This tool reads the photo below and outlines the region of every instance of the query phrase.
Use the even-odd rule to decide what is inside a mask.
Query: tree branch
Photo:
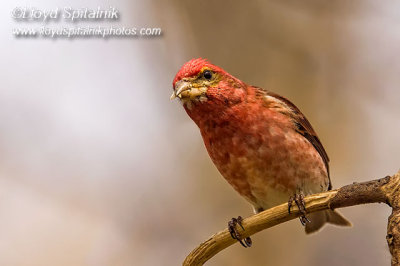
[[[399,226],[400,222],[400,170],[397,174],[380,179],[361,183],[355,183],[343,187],[339,189],[309,196],[305,198],[305,201],[307,213],[317,212],[322,210],[339,208],[370,203],[386,203],[392,207],[392,213],[389,218],[386,237],[392,258],[392,265],[400,265],[400,230]],[[293,211],[289,214],[287,204],[282,204],[252,216],[243,220],[243,224],[245,231],[239,231],[243,238],[254,234],[268,228],[293,219],[300,216],[297,206],[293,206]],[[202,265],[211,258],[224,249],[237,242],[231,236],[227,228],[215,234],[196,248],[188,255],[183,263],[184,266],[193,265]]]

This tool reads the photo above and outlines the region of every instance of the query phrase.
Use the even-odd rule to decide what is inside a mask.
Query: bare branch
[[[389,218],[387,233],[387,240],[392,257],[392,265],[400,265],[400,230],[399,226],[400,222],[400,170],[397,174],[380,179],[361,183],[355,183],[343,187],[339,189],[309,196],[305,198],[307,213],[315,212],[327,209],[332,209],[371,203],[386,203],[392,207],[392,213]],[[293,219],[300,216],[297,206],[293,206],[293,211],[289,214],[287,204],[282,204],[245,219],[242,224],[246,230],[239,233],[244,237],[250,236],[265,229]],[[215,234],[196,248],[188,255],[183,263],[184,266],[193,265],[202,265],[219,252],[224,249],[237,242],[231,236],[227,228]]]

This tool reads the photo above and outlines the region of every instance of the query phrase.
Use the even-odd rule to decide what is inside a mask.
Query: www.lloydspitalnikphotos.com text
[[[109,8],[86,8],[58,7],[51,9],[42,9],[34,7],[15,7],[11,13],[11,17],[18,23],[29,22],[46,24],[39,27],[16,27],[12,29],[12,33],[15,37],[24,38],[33,38],[37,37],[52,38],[66,38],[70,39],[78,37],[98,37],[102,38],[117,37],[155,36],[162,36],[162,29],[158,27],[130,27],[118,25],[106,26],[78,26],[79,22],[110,22],[117,23],[120,19],[120,11],[114,7],[110,6]],[[46,26],[52,22],[58,22],[61,20],[68,23],[73,23],[73,25],[53,27]]]

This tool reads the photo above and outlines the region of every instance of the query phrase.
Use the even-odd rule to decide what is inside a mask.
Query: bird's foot
[[[304,194],[300,191],[300,192],[295,194],[289,198],[288,205],[288,211],[290,215],[290,213],[293,201],[294,202],[295,202],[299,209],[299,211],[301,214],[301,216],[299,218],[302,225],[305,226],[305,224],[310,222],[310,221],[306,216],[306,211],[304,198]]]
[[[240,216],[237,217],[239,218],[232,218],[228,223],[228,229],[233,239],[237,240],[243,247],[248,248],[246,247],[251,247],[252,243],[252,241],[250,237],[247,237],[243,239],[242,238],[240,234],[236,228],[236,225],[238,225],[244,230],[245,230],[242,224],[243,218]]]

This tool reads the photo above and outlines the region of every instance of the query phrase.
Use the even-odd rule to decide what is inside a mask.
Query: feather
[[[322,144],[315,131],[308,120],[296,106],[291,102],[287,99],[279,95],[261,88],[255,87],[264,95],[264,99],[266,100],[268,107],[276,109],[279,112],[290,117],[291,117],[297,132],[307,139],[319,153],[325,165],[328,175],[329,181],[328,190],[332,190],[332,185],[330,177],[329,166],[329,158]]]

